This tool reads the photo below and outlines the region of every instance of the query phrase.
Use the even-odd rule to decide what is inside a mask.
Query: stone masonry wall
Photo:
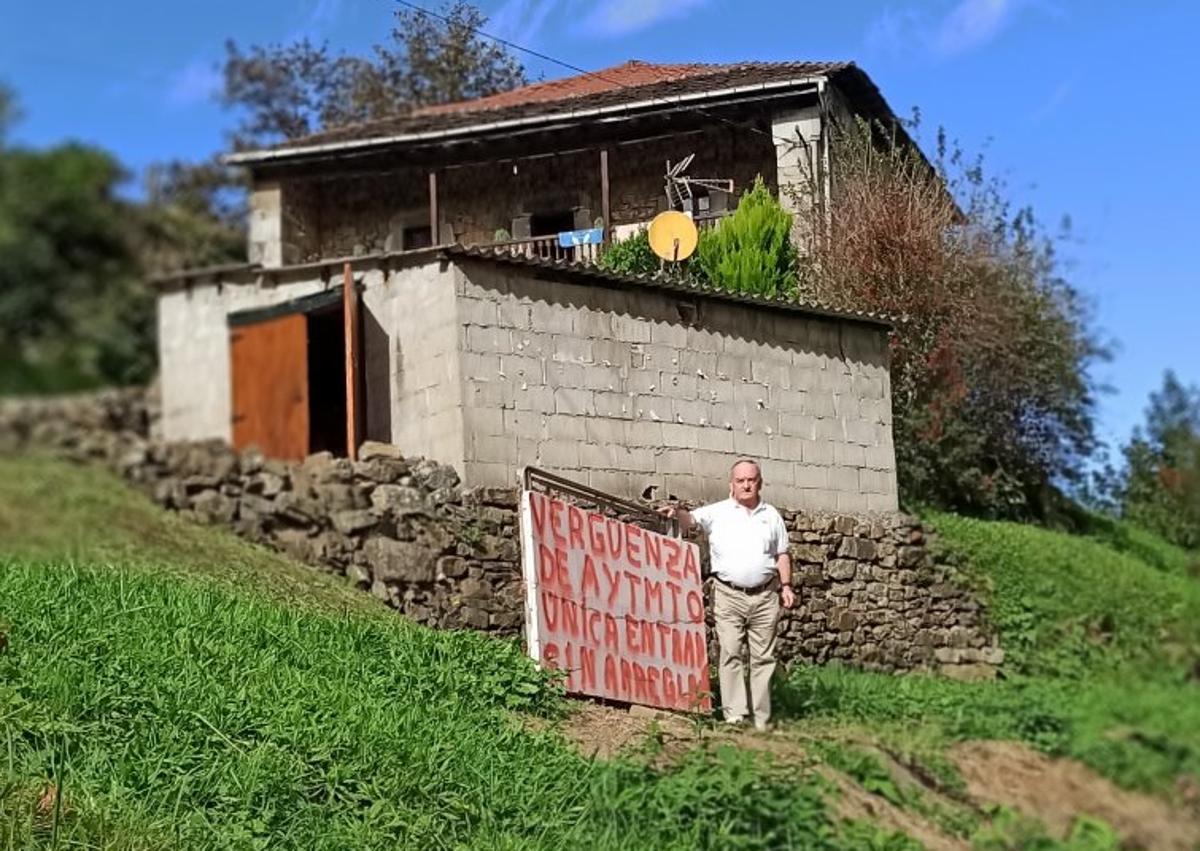
[[[200,521],[220,525],[347,579],[416,621],[439,628],[469,628],[501,635],[519,635],[523,624],[523,593],[517,527],[517,491],[504,488],[461,488],[454,469],[428,460],[402,458],[394,446],[368,442],[356,463],[321,453],[295,465],[266,460],[255,452],[235,453],[219,441],[167,445],[151,439],[157,410],[140,391],[119,391],[60,400],[0,403],[0,452],[20,451],[33,446],[55,450],[73,459],[104,462],[163,505]],[[894,514],[867,519],[784,510],[791,535],[799,607],[781,619],[779,653],[782,661],[837,661],[885,671],[935,669],[954,677],[991,677],[1004,658],[982,606],[928,547],[930,535],[916,519]]]
[[[776,503],[810,511],[853,513],[896,510],[897,499],[886,331],[883,327],[678,295],[651,289],[629,290],[537,279],[526,270],[464,260],[458,284],[465,444],[464,478],[473,484],[503,485],[514,482],[522,465],[540,466],[621,496],[639,496],[648,485],[690,500],[712,500],[727,496],[729,468],[739,456],[760,459],[769,494]]]

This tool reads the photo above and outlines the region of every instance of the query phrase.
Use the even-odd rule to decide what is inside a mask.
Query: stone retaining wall
[[[356,463],[321,453],[293,465],[265,459],[255,452],[237,454],[220,442],[165,444],[151,439],[156,407],[139,391],[112,391],[87,397],[0,403],[0,451],[17,451],[34,446],[57,451],[73,459],[104,462],[163,505],[204,522],[228,526],[243,537],[277,548],[320,568],[341,575],[418,622],[441,628],[469,628],[501,635],[519,635],[524,618],[515,488],[461,488],[454,468],[423,459],[404,459],[393,446],[369,442]],[[990,677],[1004,659],[981,605],[930,552],[929,534],[915,518],[889,514],[869,519],[783,511],[791,536],[799,604],[780,624],[780,659],[819,662],[833,660],[884,671],[936,669],[953,676]]]

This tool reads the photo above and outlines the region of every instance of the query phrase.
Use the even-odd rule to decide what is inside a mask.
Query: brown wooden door
[[[282,459],[303,459],[309,452],[309,418],[307,336],[307,318],[302,312],[230,328],[230,341],[232,379],[233,445],[239,450],[255,445],[268,457]]]

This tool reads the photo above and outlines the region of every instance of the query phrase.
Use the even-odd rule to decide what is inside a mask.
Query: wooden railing
[[[557,235],[550,235],[518,240],[511,240],[493,243],[490,247],[514,256],[571,263],[596,263],[604,246],[594,244],[568,247],[561,246]]]
[[[516,257],[582,264],[596,264],[607,246],[595,244],[567,247],[561,246],[557,235],[548,235],[529,238],[494,242],[489,247]],[[721,213],[694,217],[698,229],[702,231],[716,227],[728,213]]]

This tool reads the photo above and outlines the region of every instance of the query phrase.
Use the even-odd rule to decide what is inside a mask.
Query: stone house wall
[[[429,171],[399,166],[376,173],[321,178],[304,175],[274,179],[257,187],[251,231],[252,257],[274,266],[406,249],[404,229],[429,225]],[[443,243],[490,244],[500,228],[515,238],[528,238],[529,214],[571,210],[576,228],[590,228],[602,214],[599,148],[449,166],[438,171],[439,241]],[[688,174],[699,177],[731,178],[735,183],[735,197],[714,199],[717,208],[736,206],[736,199],[760,174],[771,188],[776,186],[776,151],[768,134],[722,125],[706,131],[609,147],[611,226],[642,224],[666,208],[664,181],[666,162],[697,154]]]

